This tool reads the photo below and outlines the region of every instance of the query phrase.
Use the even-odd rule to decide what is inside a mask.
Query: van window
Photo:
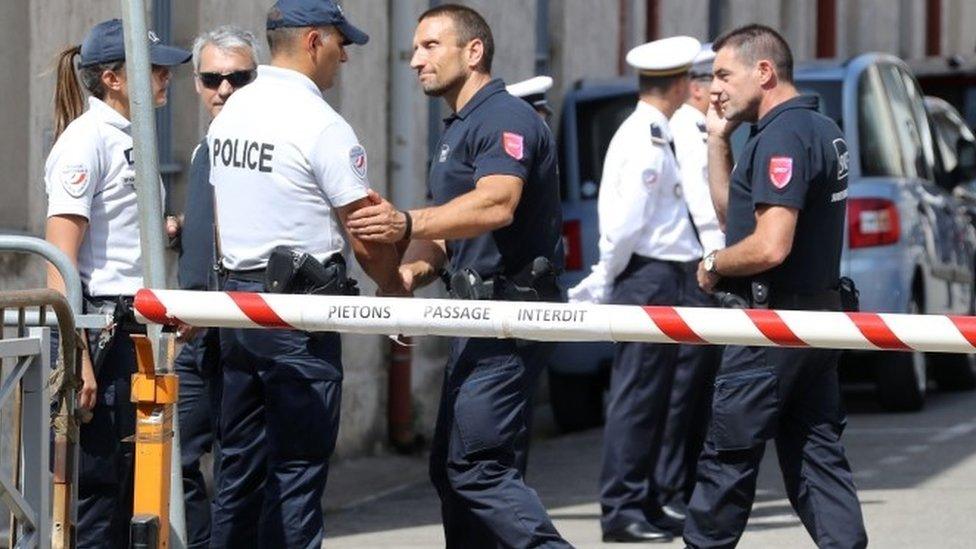
[[[873,66],[862,72],[858,85],[858,121],[861,171],[863,176],[905,176],[901,150],[888,106],[889,101],[885,94],[878,68]]]
[[[577,106],[577,118],[579,165],[580,198],[584,200],[593,200],[597,198],[604,160],[610,142],[615,132],[627,117],[633,113],[637,100],[636,94],[627,94],[581,102]]]
[[[897,67],[885,64],[879,67],[887,97],[895,123],[895,127],[902,148],[904,163],[904,168],[907,176],[928,179],[932,179],[930,166],[923,147],[921,131],[917,124],[915,116],[912,110],[911,101]]]
[[[905,69],[897,69],[907,91],[911,107],[921,138],[922,147],[929,170],[930,177],[934,177],[934,181],[946,188],[951,188],[951,182],[944,167],[942,156],[936,148],[934,131],[924,104],[924,97],[915,80]]]

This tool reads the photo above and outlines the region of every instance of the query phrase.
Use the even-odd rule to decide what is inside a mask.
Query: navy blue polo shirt
[[[178,269],[178,281],[181,289],[192,290],[216,290],[214,266],[214,211],[213,188],[209,182],[209,148],[205,138],[198,146],[191,159],[181,239],[181,248]]]
[[[768,281],[773,292],[812,293],[835,287],[838,278],[843,240],[847,191],[849,154],[842,132],[835,122],[818,112],[818,98],[811,96],[799,96],[778,105],[756,123],[732,173],[727,216],[727,245],[731,246],[753,233],[756,225],[755,210],[760,205],[783,206],[799,210],[797,226],[791,251],[783,263],[767,272],[750,278],[762,277]]]
[[[521,197],[510,225],[473,238],[449,240],[447,245],[452,271],[470,268],[486,279],[501,274],[513,276],[537,257],[545,256],[561,269],[563,262],[561,227],[562,222],[557,171],[557,157],[555,141],[547,125],[528,103],[509,94],[501,80],[495,79],[479,90],[460,111],[445,119],[445,130],[431,159],[428,187],[429,195],[435,205],[441,205],[475,189],[478,179],[493,175],[508,175],[518,177],[524,182]]]

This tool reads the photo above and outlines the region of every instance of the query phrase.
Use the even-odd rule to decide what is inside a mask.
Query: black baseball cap
[[[364,32],[348,22],[340,6],[331,0],[278,0],[269,12],[266,24],[266,29],[271,30],[288,27],[315,27],[331,25],[336,27],[349,42],[361,45],[368,43],[369,36]]]
[[[91,29],[81,44],[80,61],[80,66],[84,67],[117,62],[125,60],[125,48],[123,34],[123,22],[119,19],[112,19],[98,24]],[[191,52],[172,46],[162,44],[153,31],[148,33],[150,63],[154,65],[173,66],[188,62],[192,56]]]

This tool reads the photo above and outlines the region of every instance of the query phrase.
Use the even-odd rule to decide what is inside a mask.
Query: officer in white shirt
[[[667,421],[655,474],[663,511],[677,520],[684,520],[686,505],[691,495],[698,456],[704,441],[711,401],[711,388],[720,358],[720,347],[697,345],[681,345],[671,394]],[[709,104],[712,61],[716,55],[707,43],[696,57],[690,70],[689,98],[670,119],[681,176],[683,193],[705,253],[725,247],[725,236],[721,229],[710,195],[707,174],[707,134],[704,117]],[[713,297],[700,289],[696,280],[697,263],[688,263],[682,306],[717,307]]]
[[[115,325],[98,333],[90,332],[83,339],[88,348],[82,354],[82,385],[79,406],[92,411],[92,418],[80,428],[77,547],[127,547],[132,504],[133,446],[127,439],[134,433],[135,409],[130,400],[130,377],[136,370],[134,349],[129,334],[139,330],[131,311],[132,296],[143,285],[138,213],[129,118],[129,104],[122,22],[116,18],[93,26],[80,46],[68,47],[59,55],[55,101],[55,143],[45,164],[45,187],[48,200],[46,238],[75,262],[81,276],[86,311],[115,314]],[[189,61],[191,52],[161,44],[153,32],[148,37],[155,107],[165,106],[171,67]],[[48,285],[63,292],[65,283],[53,267],[48,269]],[[90,96],[84,111],[82,84]],[[78,55],[80,59],[76,78],[74,63]]]
[[[506,91],[512,95],[520,98],[529,103],[544,120],[548,120],[552,116],[553,112],[549,106],[546,95],[548,91],[552,88],[554,81],[551,76],[541,75],[506,86]]]
[[[684,199],[679,166],[674,154],[669,118],[686,100],[688,92],[688,72],[701,44],[692,37],[674,37],[638,46],[628,53],[627,62],[639,72],[640,99],[633,114],[624,121],[612,139],[605,159],[598,204],[600,228],[600,258],[590,275],[568,293],[571,300],[637,305],[673,305],[681,302],[687,284],[686,265],[703,255]],[[619,343],[614,358],[606,417],[601,485],[602,528],[604,541],[669,541],[682,524],[661,512],[653,471],[658,458],[678,352],[677,346],[664,344]]]
[[[210,126],[207,138],[211,156],[211,182],[214,186],[220,260],[227,273],[223,288],[228,291],[249,292],[279,289],[266,283],[275,247],[288,246],[288,254],[305,252],[332,274],[328,281],[299,280],[302,287],[326,282],[337,292],[348,290],[342,266],[351,244],[363,269],[378,283],[381,292],[393,293],[404,287],[397,271],[398,257],[392,244],[365,244],[347,235],[344,227],[349,214],[368,204],[367,156],[351,127],[325,100],[322,92],[332,86],[349,44],[366,44],[368,36],[348,22],[339,7],[329,0],[280,0],[269,10],[266,24],[271,62],[260,66],[254,82],[232,94]],[[219,334],[224,371],[220,416],[221,470],[214,498],[211,547],[319,547],[323,536],[321,501],[338,430],[342,375],[340,338],[338,333],[313,334],[292,330],[221,329]],[[310,293],[307,288],[296,288],[289,293]]]

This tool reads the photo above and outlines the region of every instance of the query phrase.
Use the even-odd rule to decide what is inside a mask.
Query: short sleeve
[[[69,131],[63,134],[53,148],[45,164],[45,187],[48,199],[47,216],[66,215],[76,215],[90,219],[92,200],[101,177],[98,144],[100,140],[91,135],[83,136],[76,132]]]
[[[765,205],[783,206],[796,209],[803,209],[811,178],[814,172],[807,148],[797,134],[790,132],[782,132],[765,136],[757,145],[752,166],[752,197],[754,206]]]
[[[524,182],[528,181],[531,168],[540,149],[541,132],[531,121],[506,112],[500,112],[497,117],[490,118],[481,124],[477,132],[472,156],[474,167],[474,181],[493,175],[506,175],[518,177]]]
[[[361,145],[351,127],[342,121],[328,125],[317,137],[309,154],[309,162],[318,185],[331,205],[336,208],[349,204],[366,196],[369,186],[367,175],[367,156],[365,148]]]

